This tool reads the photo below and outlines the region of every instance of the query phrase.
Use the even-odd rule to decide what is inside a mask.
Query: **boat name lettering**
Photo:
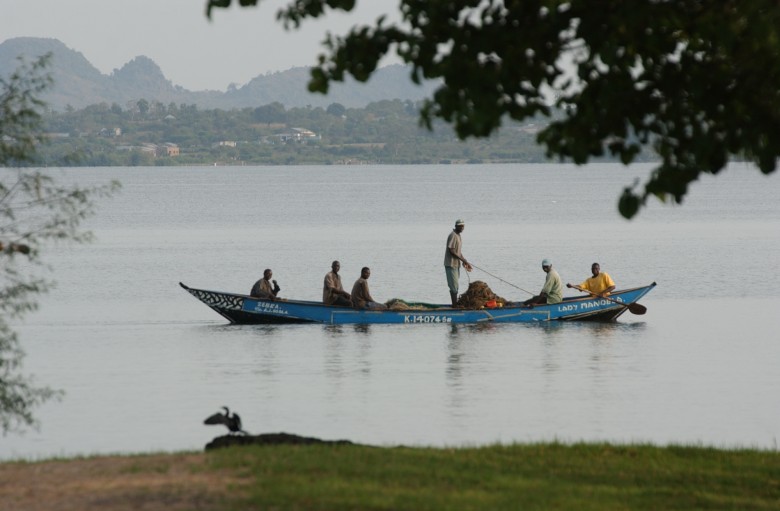
[[[283,315],[287,315],[288,311],[286,310],[278,304],[275,303],[259,302],[255,305],[254,312]]]
[[[404,315],[404,323],[452,323],[452,318],[447,316],[435,315]]]
[[[597,307],[606,306],[615,303],[609,300],[603,299],[599,299],[594,301],[584,302],[581,304],[583,309],[589,309]],[[623,301],[619,299],[615,301]]]
[[[618,301],[622,303],[623,301],[619,296],[613,300],[600,299],[594,300],[571,304],[561,305],[557,308],[559,312],[575,312],[579,309],[586,310],[608,305],[614,303],[614,301]]]

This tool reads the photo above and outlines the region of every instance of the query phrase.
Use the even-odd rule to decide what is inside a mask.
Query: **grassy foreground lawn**
[[[692,510],[697,509],[780,510],[780,455],[777,451],[729,450],[695,447],[616,446],[605,444],[564,444],[548,443],[474,448],[380,448],[348,445],[266,446],[235,447],[208,452],[107,457],[0,464],[0,509],[159,510],[405,510]]]

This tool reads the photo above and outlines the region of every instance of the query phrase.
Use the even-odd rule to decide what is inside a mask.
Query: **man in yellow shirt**
[[[570,288],[574,287],[586,292],[603,297],[609,296],[609,295],[615,288],[615,284],[611,277],[605,272],[601,272],[599,263],[592,263],[592,276],[577,286],[567,283],[567,287]]]

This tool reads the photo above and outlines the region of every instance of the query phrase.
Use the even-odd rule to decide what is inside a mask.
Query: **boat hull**
[[[513,306],[477,309],[459,309],[440,304],[424,310],[411,309],[403,310],[361,310],[348,307],[325,305],[319,302],[288,300],[269,300],[236,294],[191,288],[180,282],[181,287],[232,323],[247,324],[319,323],[324,324],[430,324],[445,323],[460,324],[490,322],[503,323],[527,323],[557,321],[614,321],[625,312],[630,304],[635,303],[655,287],[655,282],[647,286],[617,291],[610,295],[609,299],[590,297],[565,298],[560,304],[538,305],[531,307]]]

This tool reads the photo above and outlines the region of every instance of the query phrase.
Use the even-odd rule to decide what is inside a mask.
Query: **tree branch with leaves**
[[[343,81],[348,74],[360,81],[368,80],[384,56],[393,52],[411,67],[411,80],[441,80],[441,84],[421,108],[421,122],[430,128],[437,117],[451,124],[460,138],[486,137],[496,132],[507,118],[519,121],[545,115],[553,120],[536,137],[549,157],[583,164],[595,157],[610,155],[629,165],[641,151],[651,151],[660,162],[645,183],[626,187],[617,205],[622,216],[632,218],[650,197],[682,203],[690,185],[704,173],[719,174],[733,158],[753,162],[764,175],[775,172],[780,154],[780,11],[776,0],[638,0],[630,3],[623,0],[398,0],[401,23],[388,23],[381,17],[372,25],[355,26],[344,36],[329,35],[324,44],[326,51],[312,70],[308,89],[326,94],[331,83]],[[276,15],[287,28],[298,28],[305,20],[325,16],[329,10],[353,11],[357,0],[293,0]],[[207,0],[207,16],[211,17],[215,8],[229,8],[233,0]],[[241,7],[261,5],[262,0],[236,0]]]
[[[61,392],[36,384],[33,378],[20,373],[24,354],[17,334],[9,324],[37,308],[36,296],[49,290],[54,283],[40,275],[46,268],[41,256],[48,242],[55,241],[89,242],[92,238],[91,232],[80,230],[80,223],[95,212],[94,198],[111,195],[120,186],[115,181],[104,186],[84,188],[71,184],[59,184],[49,169],[18,168],[18,166],[35,164],[36,149],[45,141],[41,124],[41,113],[46,105],[38,98],[52,83],[46,71],[49,56],[44,56],[30,64],[22,62],[17,70],[7,79],[0,78],[0,431],[5,433],[36,425],[33,410],[47,400],[61,396]]]

